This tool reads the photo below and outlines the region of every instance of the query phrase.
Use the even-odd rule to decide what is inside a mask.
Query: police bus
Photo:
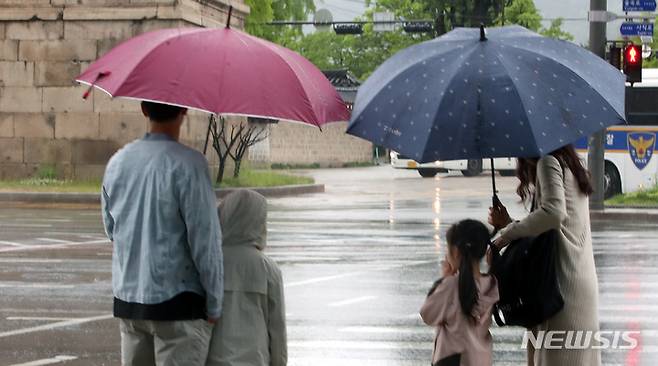
[[[658,69],[643,69],[643,83],[635,83],[633,87],[627,84],[626,93],[626,112],[627,124],[608,128],[606,132],[605,145],[605,197],[609,198],[620,193],[626,193],[642,189],[655,187],[658,179],[658,158],[652,159],[655,149],[658,132]],[[474,176],[490,168],[489,159],[441,161],[420,164],[395,152],[391,152],[391,163],[394,168],[418,170],[419,174],[424,177],[434,177],[438,172],[460,171],[466,176]],[[496,170],[500,170],[501,175],[513,175],[516,167],[516,160],[504,158],[495,160]],[[574,144],[583,159],[587,161],[587,138],[582,138]]]
[[[655,149],[658,130],[658,69],[643,69],[643,82],[635,83],[633,87],[627,86],[626,91],[626,112],[627,124],[614,126],[607,129],[605,139],[605,176],[606,198],[622,193],[626,193],[642,189],[652,188],[656,186],[658,174],[658,159],[652,159]],[[587,153],[587,139],[583,138],[574,145],[584,158]]]

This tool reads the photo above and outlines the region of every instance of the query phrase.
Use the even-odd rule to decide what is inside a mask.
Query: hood
[[[487,319],[490,319],[490,315],[494,304],[498,302],[499,298],[499,293],[496,278],[491,275],[482,275],[477,282],[478,290],[478,301],[474,311],[479,315],[489,315],[481,318],[481,322]]]
[[[266,245],[267,223],[267,202],[264,196],[256,192],[249,190],[239,190],[230,194],[219,204],[218,209],[222,232],[222,238],[223,246],[253,246],[260,250],[264,249]]]

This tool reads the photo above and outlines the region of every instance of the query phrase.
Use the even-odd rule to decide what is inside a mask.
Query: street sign
[[[656,0],[623,0],[623,12],[631,12],[635,11],[642,12],[650,12],[655,11],[657,7]]]
[[[622,36],[653,36],[654,27],[654,23],[636,23],[624,22],[620,28],[620,32]]]

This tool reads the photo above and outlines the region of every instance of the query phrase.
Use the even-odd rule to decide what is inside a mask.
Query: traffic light
[[[432,32],[434,28],[431,22],[406,22],[403,24],[403,28],[406,33],[427,33]]]
[[[619,70],[623,69],[622,68],[622,59],[621,52],[623,50],[619,47],[615,45],[611,45],[609,49],[609,63]]]
[[[363,32],[363,28],[361,24],[355,23],[351,23],[349,24],[334,24],[334,29],[335,33],[339,35],[350,34],[362,34]]]
[[[627,77],[627,81],[631,83],[631,84],[642,81],[642,51],[641,46],[632,44],[630,44],[625,47],[624,52],[624,62],[623,69],[624,73]]]

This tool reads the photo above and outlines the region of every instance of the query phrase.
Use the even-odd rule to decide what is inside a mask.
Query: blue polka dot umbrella
[[[348,133],[394,150],[420,162],[443,160],[506,157],[540,157],[608,126],[624,122],[625,75],[589,51],[572,43],[543,37],[519,26],[488,29],[460,28],[435,39],[402,50],[378,68],[360,88],[355,102]]]

